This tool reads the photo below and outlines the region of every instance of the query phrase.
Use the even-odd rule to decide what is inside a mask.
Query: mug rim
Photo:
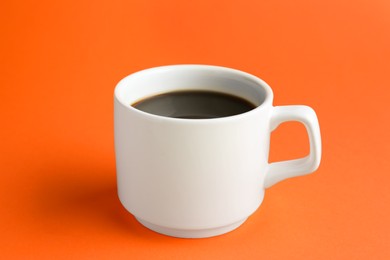
[[[134,72],[125,77],[118,82],[114,90],[114,100],[127,109],[144,117],[150,117],[150,119],[168,120],[178,122],[207,122],[234,119],[248,115],[258,112],[263,109],[268,105],[272,106],[273,92],[271,88],[265,81],[254,75],[237,69],[222,66],[199,64],[179,64],[175,65],[166,65],[148,68]],[[239,77],[245,78],[255,83],[264,90],[265,96],[263,102],[255,107],[255,108],[249,111],[235,115],[223,117],[211,118],[198,119],[182,118],[176,118],[158,115],[142,111],[124,102],[120,97],[121,89],[125,88],[127,84],[126,84],[132,77],[137,76],[141,74],[148,73],[156,71],[169,70],[174,70],[177,69],[185,69],[189,70],[198,69],[206,69],[210,71],[235,74]]]

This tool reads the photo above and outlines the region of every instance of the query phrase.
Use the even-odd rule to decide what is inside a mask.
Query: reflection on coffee
[[[143,99],[131,105],[142,111],[157,115],[176,118],[195,119],[206,119],[224,117],[236,115],[247,112],[257,107],[243,98],[224,93],[210,91],[194,90],[189,90],[185,91],[175,91],[157,95]]]

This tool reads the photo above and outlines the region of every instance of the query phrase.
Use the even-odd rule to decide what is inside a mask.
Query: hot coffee
[[[240,97],[224,93],[218,92],[198,90],[187,90],[185,91],[175,91],[157,95],[143,99],[131,105],[142,111],[157,115],[176,118],[195,119],[206,119],[224,117],[236,115],[247,112],[257,107],[250,102]]]

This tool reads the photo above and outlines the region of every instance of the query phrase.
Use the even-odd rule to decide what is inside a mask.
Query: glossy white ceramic
[[[114,97],[115,145],[118,192],[121,204],[145,226],[157,232],[176,237],[197,238],[219,235],[235,229],[247,219],[262,203],[265,189],[284,179],[313,172],[319,166],[321,155],[321,142],[319,126],[315,112],[309,107],[300,105],[273,107],[273,91],[263,80],[244,72],[228,68],[204,65],[173,65],[144,70],[133,74],[120,81],[116,87]],[[233,94],[249,100],[258,106],[251,111],[234,116],[212,119],[179,119],[159,116],[143,112],[132,107],[131,104],[145,97],[176,90],[186,89],[209,90]],[[308,133],[310,144],[310,153],[306,158],[268,164],[270,134],[279,124],[286,121],[298,121],[304,124]]]

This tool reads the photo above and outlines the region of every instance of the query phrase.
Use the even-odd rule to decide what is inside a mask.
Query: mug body
[[[118,192],[121,204],[145,226],[160,233],[178,237],[207,237],[222,234],[234,229],[246,220],[260,205],[264,196],[264,178],[268,165],[270,130],[270,117],[273,95],[271,89],[265,82],[254,76],[237,70],[221,67],[202,65],[174,65],[154,68],[138,72],[127,77],[118,83],[114,97],[114,113],[115,145]],[[180,119],[160,116],[140,111],[130,105],[149,96],[180,90],[204,90],[221,92],[241,97],[256,105],[255,109],[238,115],[211,119]]]

